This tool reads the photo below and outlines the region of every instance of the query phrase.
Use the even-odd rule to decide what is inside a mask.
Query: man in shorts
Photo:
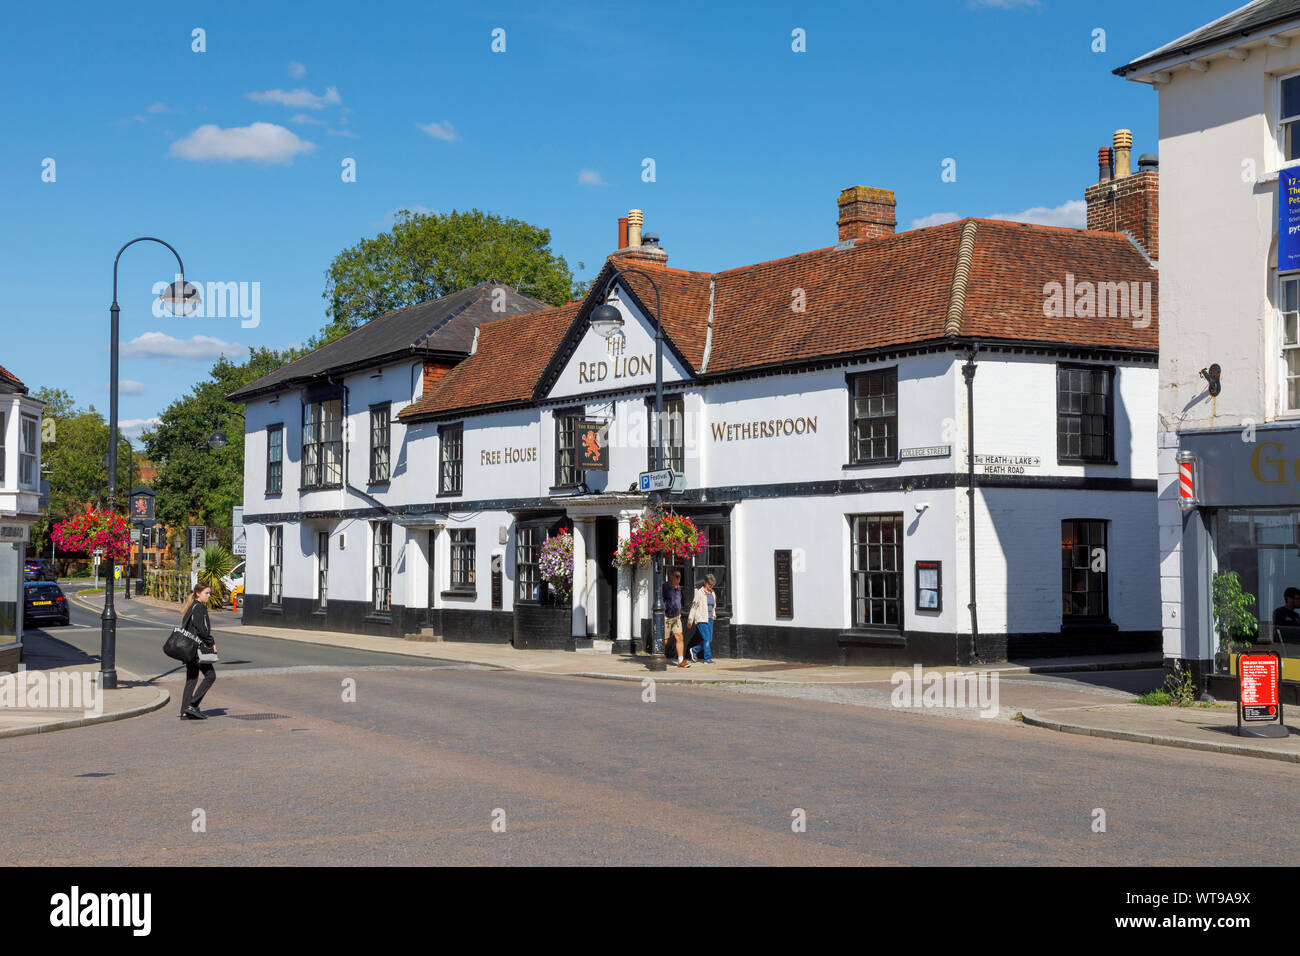
[[[665,648],[673,648],[675,640],[676,656],[673,661],[680,667],[689,667],[690,663],[685,660],[685,645],[682,619],[681,570],[673,569],[662,587],[662,595],[665,619]]]

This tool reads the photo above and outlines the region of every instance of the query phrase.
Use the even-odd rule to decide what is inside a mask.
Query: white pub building
[[[4,367],[0,365],[0,672],[15,671],[22,655],[24,562],[32,524],[40,517],[41,439],[44,404],[31,396],[27,387]]]
[[[428,639],[627,652],[644,648],[652,617],[651,568],[617,569],[612,555],[650,504],[637,479],[650,466],[656,320],[663,318],[666,465],[684,477],[664,503],[703,529],[708,547],[683,565],[685,591],[710,571],[719,581],[715,655],[853,663],[946,663],[1159,648],[1160,618],[1155,517],[1157,342],[1153,264],[1131,235],[970,219],[896,235],[893,193],[853,186],[839,195],[839,242],[829,248],[717,273],[676,270],[634,209],[587,300],[552,309],[490,285],[389,315],[234,394],[246,404],[245,521],[249,529],[245,621]],[[574,595],[560,605],[539,572],[538,553],[547,536],[570,527],[575,535]],[[583,441],[594,422],[601,431],[606,470],[583,470]],[[620,334],[605,338],[588,320],[608,300],[625,320]]]

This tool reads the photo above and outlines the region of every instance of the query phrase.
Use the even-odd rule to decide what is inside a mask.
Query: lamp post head
[[[589,324],[598,334],[607,339],[620,331],[625,323],[620,311],[614,306],[607,302],[596,307],[592,312],[589,318]]]
[[[188,316],[194,314],[201,303],[201,297],[197,286],[186,281],[183,276],[179,276],[158,298],[174,316]]]
[[[210,448],[214,450],[218,450],[225,447],[228,443],[226,436],[221,431],[215,431],[209,438],[207,442]]]

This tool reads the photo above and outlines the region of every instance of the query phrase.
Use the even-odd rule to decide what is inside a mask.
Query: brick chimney
[[[854,186],[842,190],[838,199],[839,214],[838,223],[839,241],[875,238],[894,235],[896,223],[894,194],[891,190]]]
[[[1084,189],[1087,212],[1087,228],[1091,230],[1126,233],[1140,246],[1153,261],[1158,261],[1158,164],[1155,155],[1144,155],[1139,160],[1137,173],[1131,169],[1132,133],[1128,129],[1115,130],[1112,147],[1102,147],[1099,151],[1099,182]],[[1110,160],[1113,155],[1113,174]]]
[[[643,234],[643,212],[638,209],[631,209],[626,217],[619,218],[619,240],[621,245],[611,256],[653,264],[664,264],[668,258],[667,253],[658,244],[658,237],[653,234]]]

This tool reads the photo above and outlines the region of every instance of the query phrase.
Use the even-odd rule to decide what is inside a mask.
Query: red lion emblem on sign
[[[599,460],[600,456],[600,450],[603,444],[600,439],[599,433],[594,430],[588,430],[583,434],[582,443],[589,458]]]

